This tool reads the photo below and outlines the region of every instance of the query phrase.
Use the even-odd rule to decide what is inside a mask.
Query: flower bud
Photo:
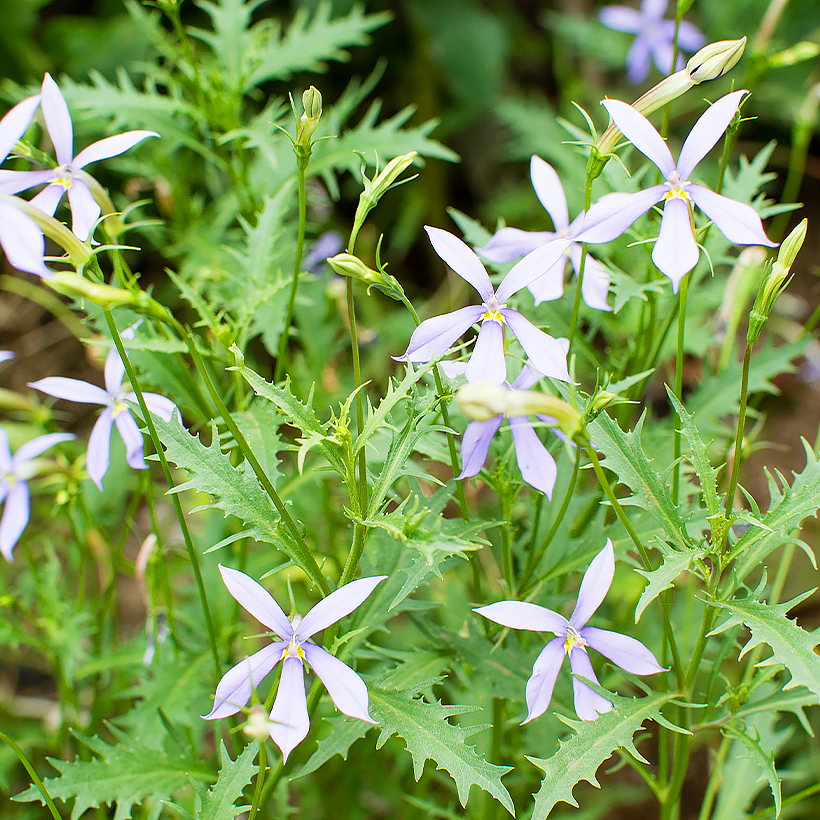
[[[270,721],[264,708],[260,705],[256,705],[251,708],[249,718],[243,728],[245,734],[262,742],[268,737],[270,728]]]
[[[686,69],[694,83],[717,79],[733,67],[738,62],[744,51],[746,43],[746,36],[738,40],[731,40],[721,41],[707,45],[690,58],[686,65]]]
[[[318,126],[322,111],[322,95],[313,85],[303,93],[303,104],[304,112],[300,119],[296,140],[296,146],[309,155],[311,148],[311,140]]]
[[[356,257],[347,253],[340,253],[333,257],[328,258],[327,262],[338,275],[349,277],[360,281],[367,285],[369,294],[370,288],[375,287],[390,297],[398,301],[402,301],[404,297],[404,292],[398,281],[392,276],[381,270],[373,270]]]
[[[405,169],[411,165],[417,155],[416,151],[392,159],[374,179],[370,180],[362,173],[364,189],[360,197],[354,220],[354,233],[358,232],[370,210],[376,206],[380,199],[388,190],[401,182],[397,182],[398,178]]]

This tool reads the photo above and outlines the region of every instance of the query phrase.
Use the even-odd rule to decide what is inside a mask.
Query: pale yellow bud
[[[251,708],[248,720],[242,729],[245,734],[262,742],[268,737],[270,728],[270,722],[267,714],[262,706],[256,705]]]
[[[694,83],[717,79],[733,67],[738,62],[744,51],[746,43],[746,36],[738,40],[721,41],[707,45],[699,51],[687,62],[686,69]]]

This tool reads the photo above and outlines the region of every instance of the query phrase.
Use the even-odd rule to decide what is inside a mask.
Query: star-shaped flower
[[[721,137],[732,120],[746,91],[740,90],[723,97],[710,106],[698,120],[684,143],[676,164],[664,140],[647,119],[630,105],[616,100],[603,101],[615,124],[630,141],[658,167],[665,178],[663,183],[635,193],[616,193],[605,195],[590,208],[576,237],[579,241],[597,243],[611,242],[658,202],[664,202],[659,235],[652,253],[653,262],[672,282],[675,293],[681,280],[697,263],[700,252],[694,236],[692,205],[696,205],[706,214],[729,241],[737,244],[775,246],[766,236],[759,216],[753,208],[725,197],[689,180],[697,165]]]
[[[532,367],[545,376],[569,382],[565,350],[557,340],[535,327],[521,313],[506,307],[506,300],[549,270],[562,259],[565,248],[557,243],[547,244],[531,252],[512,268],[495,291],[479,257],[462,241],[447,231],[427,226],[426,230],[436,253],[460,276],[473,286],[482,298],[482,304],[470,306],[422,322],[413,333],[405,354],[398,361],[427,362],[440,357],[476,322],[481,323],[477,340],[465,372],[468,381],[484,380],[500,384],[506,380],[506,364],[504,352],[504,327],[508,326],[528,356]]]
[[[323,683],[338,709],[349,716],[375,724],[369,713],[369,700],[366,685],[354,670],[309,639],[357,608],[387,576],[374,576],[362,578],[344,585],[327,596],[308,611],[304,617],[295,614],[289,619],[270,594],[259,584],[243,572],[219,565],[223,580],[230,593],[241,606],[280,638],[231,668],[221,679],[216,690],[213,709],[204,719],[216,719],[229,716],[241,710],[249,701],[253,692],[281,660],[283,665],[277,693],[270,716],[269,734],[282,752],[284,763],[292,750],[308,735],[309,723],[304,682],[304,662],[308,663]]]
[[[659,71],[666,76],[672,73],[673,44],[675,31],[675,20],[663,20],[669,0],[642,0],[640,11],[624,6],[607,6],[600,10],[599,19],[602,24],[613,30],[636,34],[635,38],[627,54],[627,77],[631,83],[638,84],[644,81],[649,73],[650,56]],[[706,42],[704,35],[693,25],[686,21],[681,21],[678,31],[678,48],[684,51],[694,52],[700,49]],[[676,70],[683,68],[684,63],[682,55],[678,54]]]
[[[33,460],[54,445],[74,438],[73,434],[61,433],[54,433],[41,436],[24,443],[12,456],[7,435],[0,427],[0,502],[5,502],[0,528],[0,551],[9,563],[12,559],[12,551],[29,521],[30,507],[30,494],[27,482],[36,470]]]
[[[131,131],[97,141],[73,156],[73,126],[67,104],[55,81],[46,73],[42,86],[40,101],[48,132],[54,147],[59,165],[55,168],[41,171],[0,171],[0,194],[14,194],[46,182],[48,186],[31,200],[32,204],[52,217],[63,196],[67,193],[72,213],[72,230],[80,240],[86,241],[102,211],[84,178],[84,167],[94,162],[121,154],[148,137],[159,137],[156,132],[141,130]]]
[[[103,489],[102,480],[108,469],[110,461],[110,441],[112,428],[115,423],[125,445],[127,462],[133,469],[147,469],[143,452],[143,436],[126,403],[138,400],[134,392],[123,392],[122,385],[125,374],[125,367],[116,349],[112,347],[106,359],[104,372],[106,388],[102,388],[84,381],[65,377],[47,377],[28,385],[56,398],[82,403],[99,404],[105,407],[94,426],[89,439],[86,462],[88,473],[99,489]],[[170,400],[158,394],[143,391],[143,397],[150,412],[170,422],[176,407]],[[134,329],[130,328],[122,333],[123,338],[134,338]]]
[[[570,224],[566,199],[559,177],[550,164],[537,156],[531,156],[531,179],[536,195],[552,219],[556,231],[531,232],[509,227],[501,228],[485,246],[475,249],[479,254],[491,262],[498,264],[507,263],[551,242],[562,242],[576,276],[579,272],[582,253],[581,245],[574,240],[582,224],[583,213]],[[586,304],[593,308],[607,311],[611,310],[607,302],[610,275],[601,263],[588,254],[584,264],[584,277],[582,285],[582,295]],[[528,287],[535,299],[535,304],[559,298],[563,293],[564,265],[555,265],[547,273],[531,282]]]
[[[537,658],[526,687],[527,716],[523,723],[527,723],[542,714],[548,708],[558,673],[568,653],[572,673],[598,684],[586,647],[594,649],[625,670],[635,675],[648,675],[663,671],[652,653],[637,640],[622,634],[585,625],[605,598],[613,579],[615,563],[612,543],[608,538],[604,549],[594,558],[583,577],[574,611],[568,620],[558,613],[535,604],[521,601],[503,601],[478,608],[474,611],[506,627],[553,633],[557,636],[548,642]],[[574,706],[578,717],[584,720],[591,720],[612,709],[612,703],[577,678],[573,677]]]

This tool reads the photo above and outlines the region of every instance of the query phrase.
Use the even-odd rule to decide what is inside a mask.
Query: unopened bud
[[[717,79],[733,67],[740,59],[743,54],[746,43],[746,36],[738,40],[731,40],[721,41],[707,45],[690,58],[686,65],[686,69],[694,83]]]
[[[390,297],[398,301],[403,300],[404,292],[398,281],[392,276],[382,271],[378,271],[369,267],[356,257],[348,253],[341,253],[326,260],[336,274],[363,282],[368,288],[368,294],[371,287],[375,287]]]
[[[591,409],[593,414],[597,415],[608,406],[619,400],[617,395],[605,390],[601,390],[594,396]]]
[[[309,155],[311,148],[311,141],[314,134],[317,129],[322,112],[322,95],[313,85],[304,92],[302,97],[304,112],[299,121],[296,142],[296,147]]]
[[[270,721],[264,708],[260,705],[256,705],[251,708],[249,717],[243,728],[245,734],[262,742],[268,737],[270,729]]]
[[[411,152],[390,160],[381,172],[371,181],[363,173],[363,181],[364,189],[360,197],[354,220],[354,233],[362,226],[367,215],[376,205],[384,194],[392,187],[405,181],[397,182],[398,178],[413,162],[418,152]]]

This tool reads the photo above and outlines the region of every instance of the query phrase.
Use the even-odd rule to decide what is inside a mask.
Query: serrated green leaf
[[[748,720],[750,716],[762,713],[767,713],[779,711],[790,712],[796,716],[806,733],[813,737],[814,733],[803,708],[816,704],[818,698],[803,686],[788,689],[784,691],[780,689],[765,697],[747,701],[733,715],[734,719]]]
[[[665,590],[673,586],[673,582],[679,575],[690,567],[694,559],[704,556],[703,550],[697,549],[672,550],[659,545],[663,556],[661,565],[653,570],[647,570],[635,569],[639,574],[647,578],[648,583],[641,593],[635,612],[635,622],[638,622],[646,606]]]
[[[741,652],[740,657],[762,642],[768,644],[774,653],[756,665],[784,664],[792,676],[784,690],[803,684],[820,699],[820,656],[814,652],[814,648],[820,641],[820,630],[811,633],[801,628],[795,621],[788,618],[787,613],[798,603],[812,594],[811,590],[790,601],[775,606],[750,598],[710,602],[710,605],[729,612],[728,619],[713,629],[710,635],[720,634],[730,627],[741,624],[749,628],[751,635]]]
[[[236,807],[235,802],[240,797],[245,786],[250,783],[256,768],[254,761],[259,749],[259,744],[255,742],[248,745],[233,761],[225,748],[224,741],[220,740],[220,756],[222,764],[216,783],[208,790],[201,790],[202,806],[196,816],[198,820],[233,820],[240,813],[250,807],[246,806]]]
[[[315,771],[337,754],[346,760],[350,749],[354,742],[364,736],[373,727],[370,723],[341,715],[323,718],[324,722],[331,726],[331,731],[327,736],[318,741],[317,748],[301,769],[290,778],[292,779],[300,778]]]
[[[781,808],[781,783],[774,764],[774,752],[766,753],[759,743],[760,739],[759,735],[755,737],[749,735],[736,725],[730,723],[722,728],[723,733],[739,740],[762,770],[762,775],[767,781],[771,789],[775,803],[775,817],[779,816]]]
[[[414,697],[418,688],[407,690],[384,689],[373,686],[369,688],[371,713],[380,723],[380,734],[376,745],[378,749],[394,734],[403,737],[412,757],[416,781],[421,776],[426,760],[432,759],[438,768],[447,771],[455,782],[461,806],[466,806],[471,785],[477,785],[492,795],[514,816],[514,809],[511,797],[500,779],[510,768],[490,763],[464,741],[487,726],[473,726],[466,728],[451,724],[448,719],[457,715],[477,710],[476,706],[444,706],[439,703],[429,703],[420,697]]]
[[[607,697],[614,705],[613,711],[599,715],[595,721],[579,721],[561,718],[575,733],[560,742],[558,751],[548,760],[527,756],[529,760],[546,773],[536,797],[531,820],[544,820],[558,802],[565,802],[577,808],[578,804],[572,793],[575,786],[582,780],[599,787],[596,773],[601,764],[620,748],[630,752],[640,760],[644,760],[634,745],[633,737],[646,720],[660,717],[660,706],[676,697],[676,693],[664,693],[650,697],[630,699],[607,693]]]

